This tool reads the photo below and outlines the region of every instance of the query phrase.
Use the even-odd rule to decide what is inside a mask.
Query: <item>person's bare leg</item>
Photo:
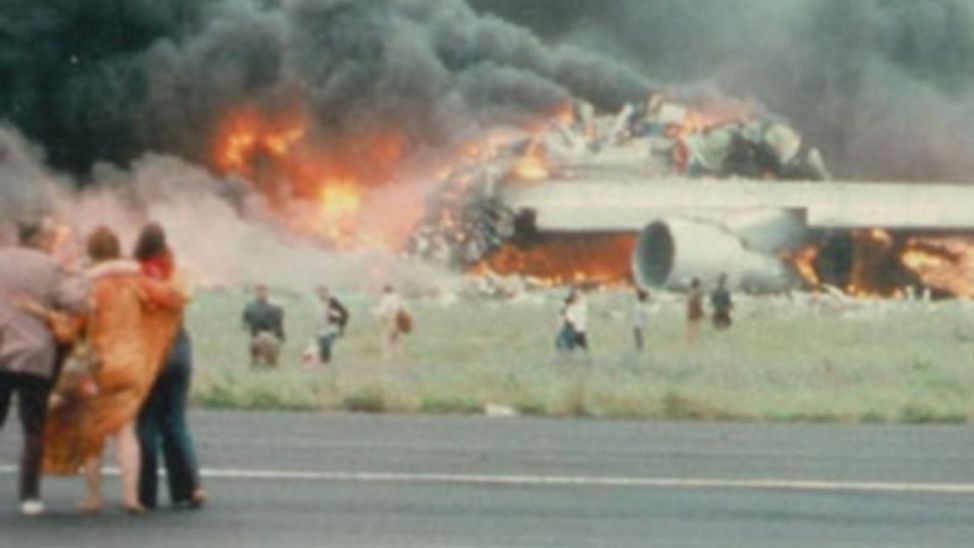
[[[389,360],[392,356],[395,333],[387,327],[383,327],[382,338],[382,357]]]
[[[134,421],[131,421],[122,427],[117,436],[116,455],[121,473],[122,493],[123,506],[130,512],[141,513],[145,511],[138,498],[138,486],[141,454],[138,440],[135,430]]]
[[[692,346],[696,344],[698,338],[699,332],[699,321],[693,320],[688,322],[687,329],[687,345]]]
[[[84,466],[84,471],[86,490],[86,496],[76,505],[79,511],[87,513],[91,513],[100,511],[102,505],[101,482],[101,455],[99,454],[87,459]]]

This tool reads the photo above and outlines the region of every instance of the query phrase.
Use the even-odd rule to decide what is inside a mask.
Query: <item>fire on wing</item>
[[[599,115],[586,103],[570,102],[514,130],[489,131],[438,156],[434,166],[428,166],[427,184],[420,192],[402,196],[392,190],[404,165],[411,160],[404,133],[393,128],[362,130],[336,135],[317,135],[307,114],[298,108],[270,112],[251,105],[231,110],[215,133],[212,164],[216,171],[246,178],[291,229],[315,235],[334,250],[376,246],[440,262],[474,274],[523,275],[543,284],[587,283],[604,284],[631,283],[640,227],[627,231],[588,230],[574,234],[523,234],[524,219],[504,199],[503,188],[515,187],[555,189],[562,182],[605,180],[610,187],[622,180],[651,186],[659,175],[691,181],[695,177],[742,180],[830,178],[818,152],[804,145],[798,132],[747,104],[731,101],[685,104],[654,93],[645,102],[626,105],[616,114]],[[746,257],[749,271],[764,277],[768,261],[787,265],[801,285],[812,290],[833,286],[853,296],[897,296],[912,288],[950,296],[974,297],[974,239],[905,231],[859,228],[835,232],[794,247],[762,251],[761,257],[735,242],[726,242],[726,256]],[[677,237],[701,233],[727,237],[727,231],[698,228],[678,222],[661,224]],[[364,220],[387,216],[396,209],[404,220],[378,226]],[[693,257],[692,267],[712,265],[711,257]]]

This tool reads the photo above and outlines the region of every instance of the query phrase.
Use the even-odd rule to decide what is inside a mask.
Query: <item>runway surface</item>
[[[163,509],[147,517],[129,517],[117,510],[118,484],[114,475],[106,483],[106,510],[98,516],[75,516],[72,505],[82,492],[81,478],[48,479],[44,487],[49,513],[41,519],[24,519],[17,514],[15,464],[20,441],[15,414],[0,436],[0,546],[277,547],[303,546],[432,547],[514,546],[765,547],[972,546],[974,529],[974,431],[965,426],[764,425],[464,417],[413,417],[288,413],[197,412],[192,417],[212,504],[200,511]]]

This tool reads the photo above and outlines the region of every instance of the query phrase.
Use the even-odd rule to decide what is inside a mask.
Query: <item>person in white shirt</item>
[[[555,347],[556,351],[564,353],[570,353],[574,348],[574,332],[572,326],[568,321],[567,315],[568,307],[576,300],[574,288],[566,297],[559,311],[558,315],[557,330],[555,340]]]
[[[632,314],[632,322],[635,345],[636,350],[643,350],[645,343],[645,335],[648,324],[648,312],[647,308],[649,296],[648,291],[637,287],[635,293],[636,298],[633,303]]]
[[[588,351],[587,332],[588,306],[587,300],[582,292],[578,290],[573,290],[573,298],[570,298],[565,310],[565,318],[567,323],[570,327],[573,334],[573,346]]]
[[[382,355],[387,358],[393,356],[397,351],[399,341],[402,335],[409,332],[411,328],[411,321],[405,309],[401,298],[392,286],[388,285],[383,288],[383,295],[374,313],[379,320],[382,333]]]

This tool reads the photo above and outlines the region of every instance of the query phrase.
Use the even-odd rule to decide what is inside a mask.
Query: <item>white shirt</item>
[[[387,322],[394,322],[398,313],[403,309],[402,301],[398,294],[394,293],[384,293],[375,311],[376,316],[382,321]]]
[[[577,332],[584,333],[587,329],[588,306],[586,300],[582,298],[578,298],[575,302],[567,306],[565,313],[565,318],[574,328]]]
[[[637,329],[646,329],[648,326],[648,316],[647,303],[636,300],[632,309],[632,319],[633,327]]]

